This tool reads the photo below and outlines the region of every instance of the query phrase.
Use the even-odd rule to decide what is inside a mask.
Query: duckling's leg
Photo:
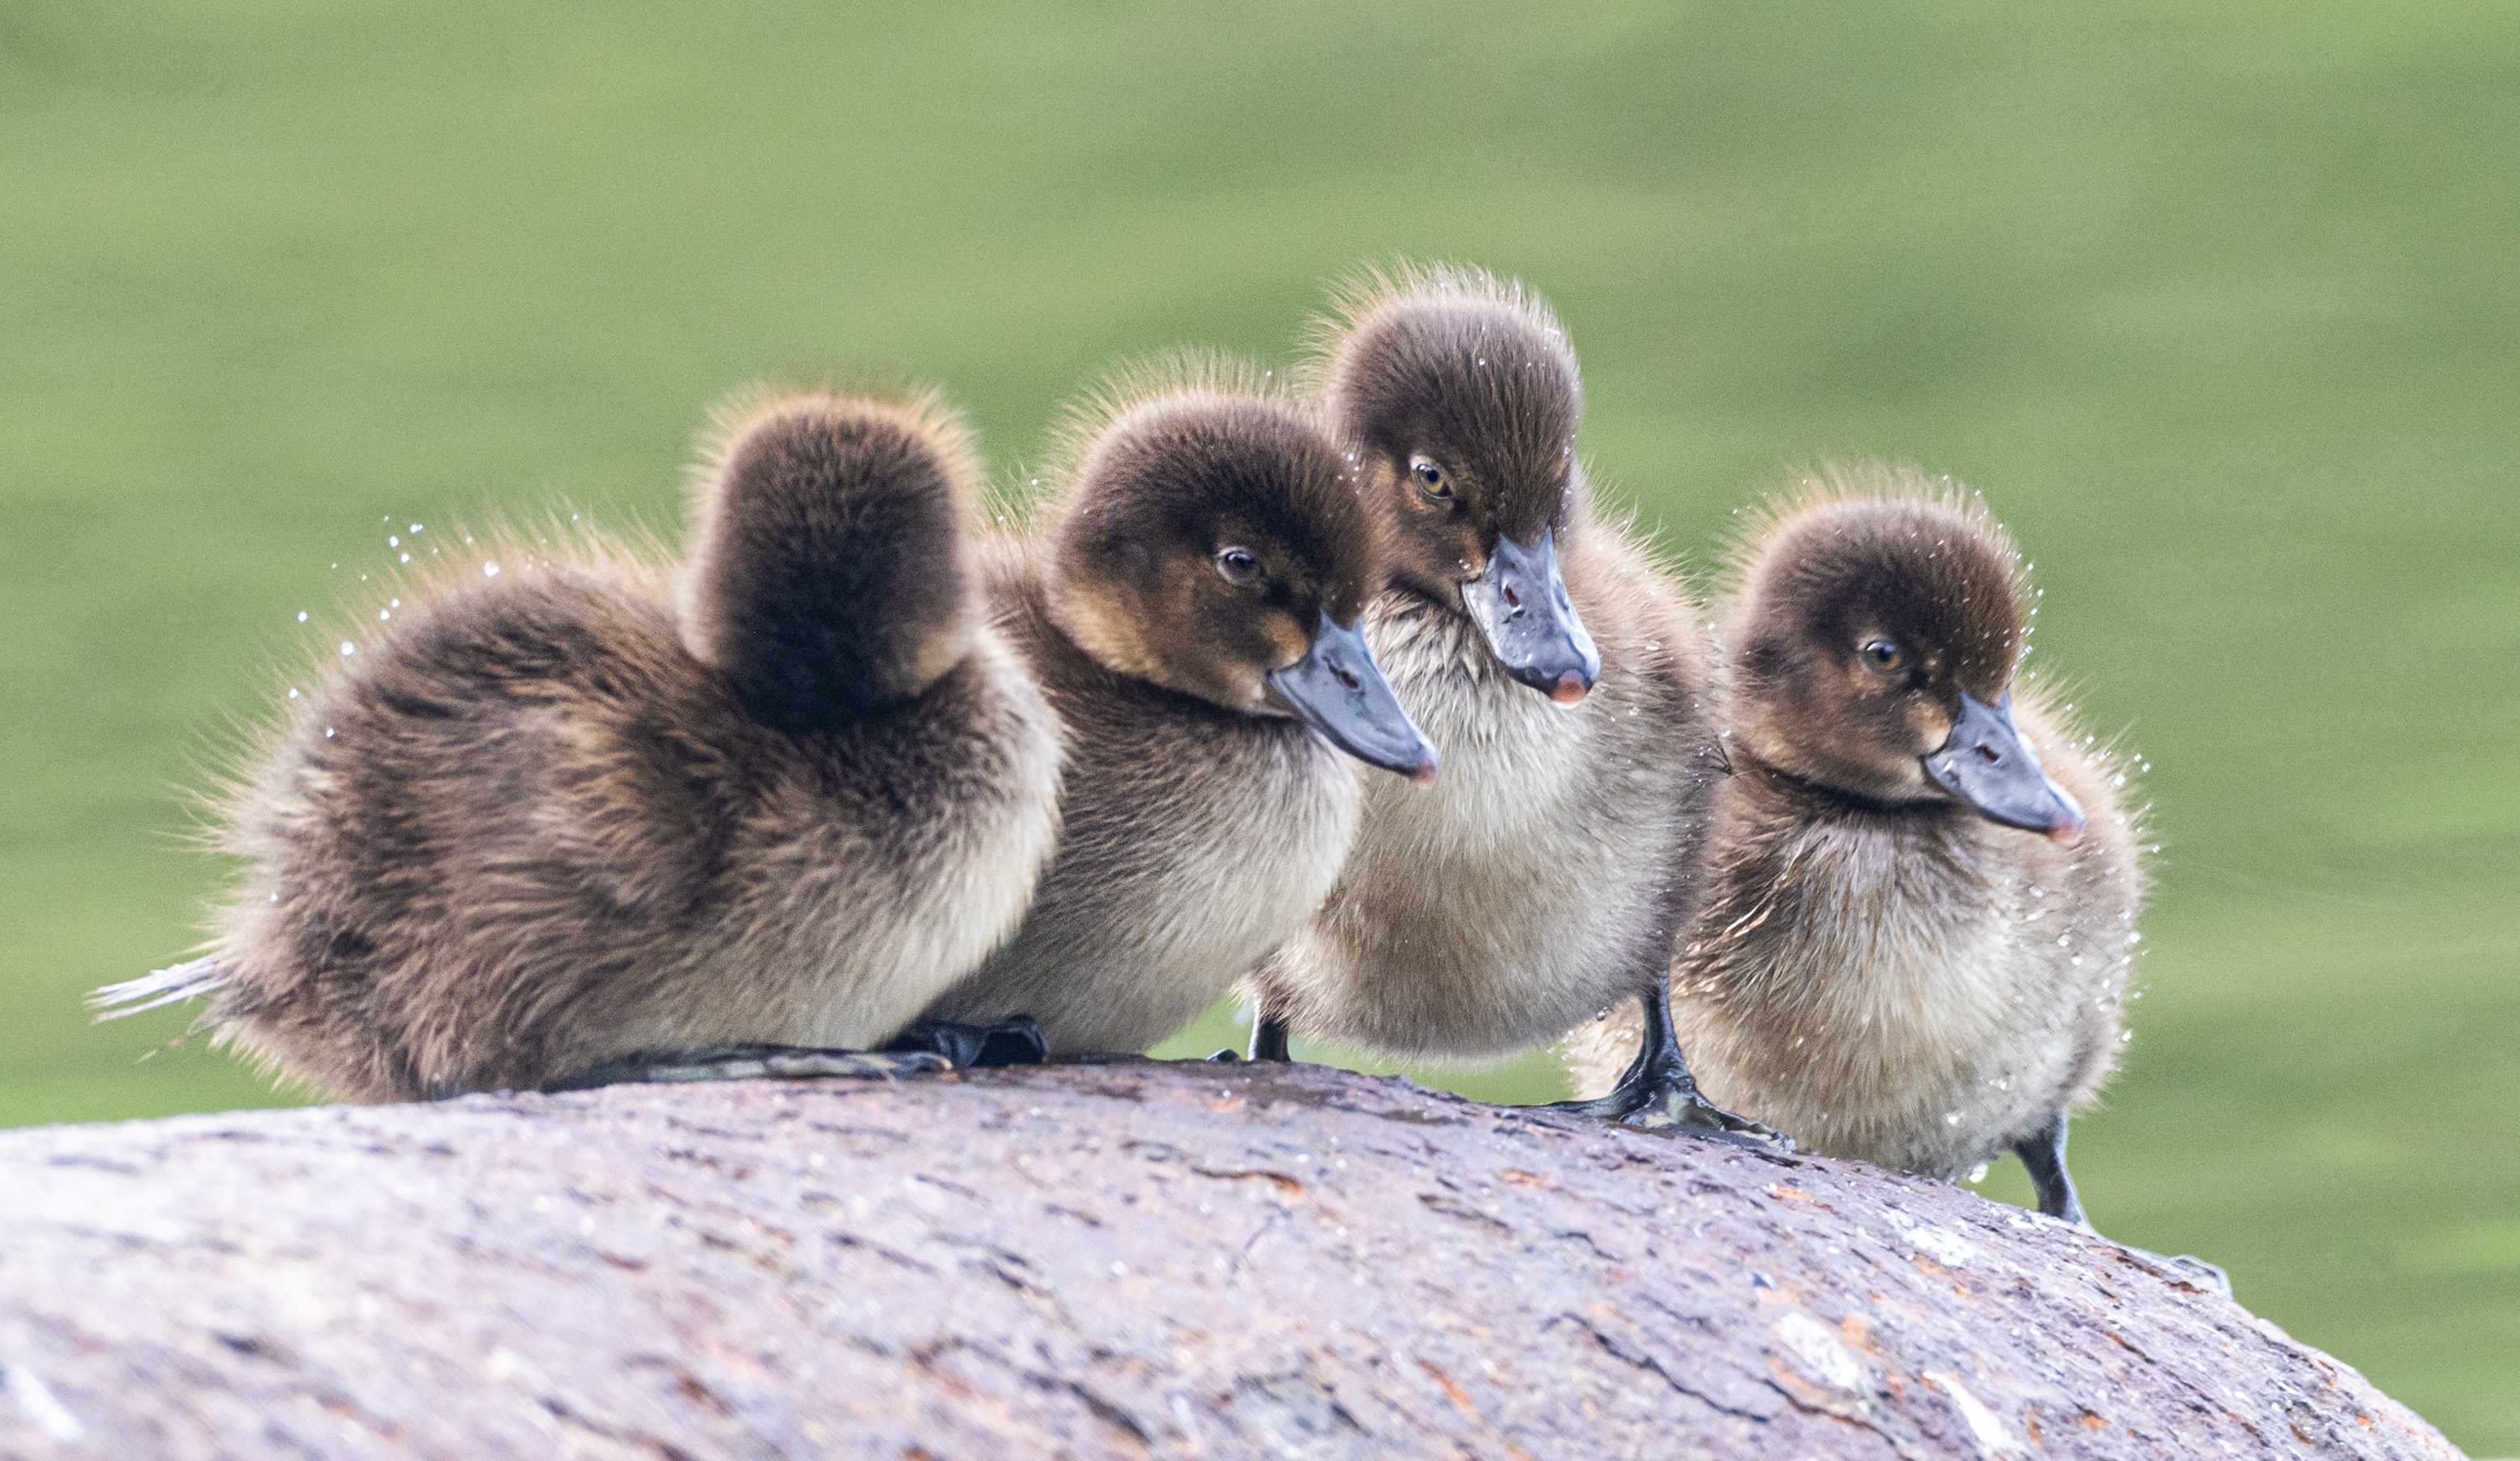
[[[544,1092],[582,1090],[622,1083],[664,1083],[832,1077],[886,1078],[942,1072],[954,1068],[946,1058],[931,1052],[880,1053],[765,1044],[742,1044],[677,1052],[640,1052],[608,1060],[577,1073],[544,1084]]]
[[[2089,1226],[2066,1164],[2068,1118],[2060,1113],[2036,1134],[2015,1144],[2013,1149],[2029,1172],[2039,1199],[2039,1210],[2047,1215]]]
[[[1669,1009],[1669,978],[1667,971],[1658,976],[1654,989],[1642,1000],[1644,1027],[1638,1056],[1609,1094],[1594,1100],[1552,1103],[1554,1108],[1619,1119],[1626,1124],[1652,1129],[1676,1127],[1748,1146],[1793,1148],[1790,1139],[1763,1124],[1724,1112],[1702,1098],[1677,1042]]]
[[[1288,1047],[1289,1030],[1285,1024],[1259,1012],[1255,1005],[1253,1029],[1247,1052],[1228,1048],[1220,1049],[1207,1058],[1210,1062],[1229,1064],[1265,1061],[1289,1062],[1291,1058]]]
[[[920,1019],[907,1026],[880,1048],[887,1053],[929,1052],[949,1060],[958,1070],[1045,1064],[1050,1056],[1046,1038],[1032,1016],[1019,1014],[987,1026]]]
[[[2013,1149],[2028,1170],[2037,1191],[2041,1211],[2092,1230],[2065,1163],[2068,1118],[2059,1113],[2039,1133],[2016,1144]],[[2165,1275],[2229,1297],[2232,1291],[2228,1273],[2220,1266],[2190,1255],[2168,1256],[2121,1244],[2131,1254],[2163,1271]]]
[[[1254,1062],[1267,1061],[1285,1063],[1291,1061],[1289,1044],[1290,1030],[1286,1023],[1262,1011],[1255,1014],[1254,1026],[1247,1059]]]

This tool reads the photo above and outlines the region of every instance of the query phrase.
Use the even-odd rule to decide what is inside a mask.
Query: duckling
[[[1218,1000],[1262,953],[1299,928],[1330,888],[1355,835],[1362,788],[1347,756],[1399,775],[1366,774],[1398,787],[1432,780],[1439,756],[1395,699],[1358,625],[1381,579],[1372,522],[1345,460],[1322,432],[1255,371],[1219,357],[1178,356],[1128,372],[1069,416],[1050,476],[1054,485],[1037,533],[1001,539],[990,559],[990,596],[1009,636],[1022,648],[1069,734],[1060,844],[1020,931],[929,1012],[947,1020],[978,1024],[1030,1014],[1055,1053],[1136,1052],[1163,1039]]]
[[[2146,874],[2137,817],[2124,803],[2125,764],[2078,729],[2068,708],[2018,675],[2033,593],[2013,543],[1976,496],[1876,465],[1836,472],[1767,515],[1745,540],[1726,616],[1733,710],[1730,781],[1717,814],[1706,896],[1674,957],[1673,1015],[1708,1097],[1786,1131],[1805,1149],[1953,1180],[2006,1149],[2026,1163],[2046,1214],[2086,1221],[2064,1159],[2068,1120],[2091,1102],[2115,1064]],[[1578,1032],[1568,1043],[1579,1089],[1606,1088],[1637,1047],[1642,1019],[1631,1009]]]
[[[1366,612],[1366,634],[1406,708],[1446,752],[1449,774],[1432,794],[1392,782],[1369,790],[1353,854],[1319,914],[1254,971],[1255,1058],[1282,1058],[1290,1029],[1414,1058],[1487,1058],[1551,1040],[1631,996],[1659,1016],[1672,939],[1692,909],[1719,760],[1714,674],[1690,592],[1657,569],[1625,525],[1598,518],[1574,445],[1583,406],[1577,356],[1552,309],[1520,285],[1471,267],[1403,265],[1346,288],[1310,372],[1385,531],[1393,584]],[[1657,1037],[1610,1093],[1585,1108],[1600,1114],[1759,1139],[1769,1133],[1699,1099],[1678,1047]]]
[[[721,412],[716,445],[694,479],[690,556],[677,573],[652,551],[587,532],[487,545],[399,590],[412,603],[339,650],[261,749],[258,770],[225,801],[219,840],[247,865],[203,959],[99,992],[99,1003],[152,1006],[206,992],[220,1042],[331,1098],[375,1102],[652,1073],[755,1073],[788,1050],[865,1049],[898,1028],[1016,927],[1056,835],[1060,730],[1030,673],[981,613],[962,528],[978,474],[965,424],[932,392],[895,401],[803,392]]]

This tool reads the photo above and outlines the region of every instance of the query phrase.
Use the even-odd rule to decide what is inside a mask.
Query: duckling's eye
[[[1905,667],[1907,661],[1905,654],[1894,642],[1879,637],[1866,642],[1860,649],[1861,658],[1868,668],[1877,673],[1885,675],[1895,673]]]
[[[1262,569],[1255,556],[1247,549],[1236,545],[1218,550],[1215,561],[1221,574],[1230,582],[1239,585],[1247,585],[1262,576]]]
[[[1411,462],[1411,474],[1422,493],[1430,499],[1441,502],[1450,502],[1455,495],[1441,469],[1424,455],[1415,455]]]

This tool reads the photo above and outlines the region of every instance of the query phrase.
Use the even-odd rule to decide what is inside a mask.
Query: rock
[[[1607,1456],[2456,1456],[2452,1446],[2349,1368],[2093,1235],[1926,1180],[1508,1108],[1328,1069],[1132,1062],[916,1079],[629,1087],[401,1106],[264,1112],[0,1133],[0,1455],[413,1457]]]

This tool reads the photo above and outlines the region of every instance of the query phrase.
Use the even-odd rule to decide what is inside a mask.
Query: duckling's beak
[[[2043,833],[2061,845],[2072,845],[2086,828],[2086,813],[2075,798],[2046,773],[2027,738],[2022,735],[2011,713],[2008,690],[1991,707],[1963,693],[1960,713],[1945,746],[1921,758],[1924,769],[1931,779],[1998,824]]]
[[[1404,711],[1358,627],[1340,627],[1325,611],[1307,654],[1293,664],[1268,673],[1265,677],[1272,701],[1291,712],[1340,750],[1367,762],[1424,783],[1433,780],[1439,759],[1436,750]]]
[[[1482,631],[1495,657],[1514,679],[1540,690],[1560,706],[1578,705],[1599,678],[1599,652],[1567,595],[1551,528],[1527,549],[1502,534],[1482,575],[1460,586],[1464,608]]]

